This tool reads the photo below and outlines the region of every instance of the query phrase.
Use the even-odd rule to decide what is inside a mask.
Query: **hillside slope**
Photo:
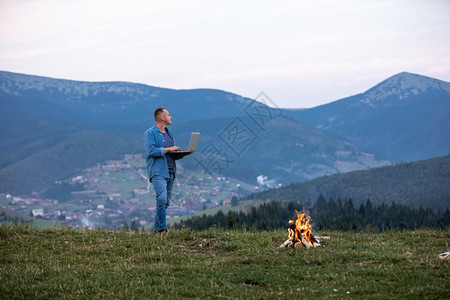
[[[356,207],[370,198],[374,205],[393,202],[400,204],[416,207],[420,206],[444,210],[450,207],[450,155],[441,157],[416,162],[404,163],[367,170],[357,171],[318,178],[307,182],[292,184],[288,186],[249,195],[246,199],[266,199],[276,201],[315,201],[321,193],[326,198],[351,198]]]
[[[123,157],[125,148],[130,153],[142,153],[142,142],[140,138],[116,133],[92,131],[67,127],[57,127],[58,122],[46,120],[39,122],[32,122],[22,126],[10,126],[10,134],[3,134],[0,144],[0,151],[2,155],[0,161],[0,191],[21,195],[28,195],[35,191],[41,191],[58,180],[63,180],[75,175],[83,169],[108,160],[119,159]]]

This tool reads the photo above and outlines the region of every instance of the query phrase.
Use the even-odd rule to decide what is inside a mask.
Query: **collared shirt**
[[[151,180],[156,174],[165,178],[170,178],[169,168],[165,153],[165,149],[163,135],[158,127],[155,125],[147,130],[144,134],[144,142],[146,153],[146,161],[148,177]],[[166,127],[166,131],[173,141],[174,145],[176,145],[173,136],[171,132]],[[174,176],[176,177],[176,165],[174,161],[173,172]]]

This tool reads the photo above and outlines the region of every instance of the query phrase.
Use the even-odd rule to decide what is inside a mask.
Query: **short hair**
[[[154,117],[155,121],[158,121],[159,116],[162,114],[165,109],[164,107],[160,107],[156,109],[154,113]]]

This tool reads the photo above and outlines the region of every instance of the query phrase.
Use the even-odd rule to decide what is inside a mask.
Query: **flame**
[[[294,221],[290,220],[289,221],[290,226],[288,230],[289,234],[289,239],[293,239],[295,241],[302,241],[302,236],[304,240],[309,243],[311,247],[314,247],[314,245],[311,238],[312,229],[310,224],[309,223],[313,220],[310,216],[305,213],[300,213],[296,211],[297,215],[297,219],[294,225]]]

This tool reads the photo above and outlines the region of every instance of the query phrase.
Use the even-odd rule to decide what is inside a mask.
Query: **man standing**
[[[194,152],[193,150],[186,154],[173,154],[170,152],[181,150],[175,144],[173,136],[167,127],[172,124],[172,118],[169,113],[165,108],[161,107],[155,110],[154,117],[156,124],[145,132],[144,136],[144,140],[146,151],[146,161],[148,177],[154,188],[156,195],[156,212],[154,226],[154,233],[162,233],[167,231],[166,218],[166,211],[170,204],[173,184],[176,176],[176,165],[175,160],[179,159]]]

